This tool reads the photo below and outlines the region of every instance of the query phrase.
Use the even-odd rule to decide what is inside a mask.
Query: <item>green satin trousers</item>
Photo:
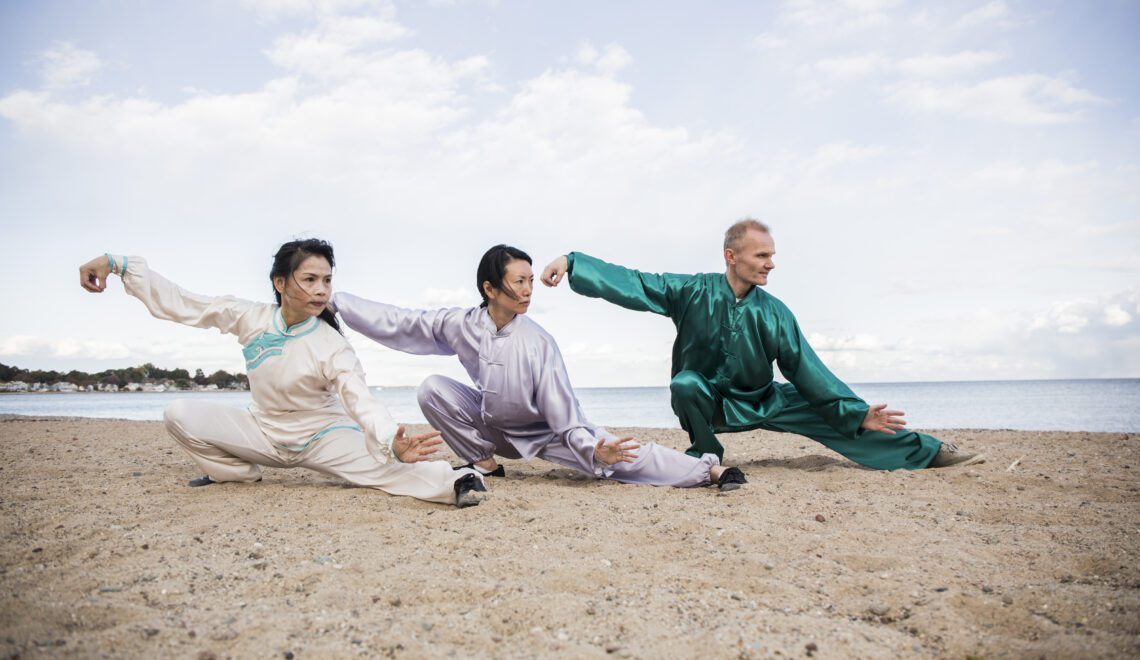
[[[926,468],[938,452],[942,443],[932,436],[912,431],[901,431],[891,434],[864,430],[855,439],[842,436],[816,413],[790,383],[777,383],[786,401],[784,408],[774,415],[766,418],[751,420],[745,425],[725,425],[722,409],[723,398],[703,375],[693,371],[681,371],[673,378],[670,386],[672,406],[683,428],[690,435],[691,447],[685,452],[698,457],[706,453],[713,453],[723,460],[723,448],[715,434],[719,432],[738,432],[759,429],[803,435],[822,444],[858,464],[880,470],[919,469]]]

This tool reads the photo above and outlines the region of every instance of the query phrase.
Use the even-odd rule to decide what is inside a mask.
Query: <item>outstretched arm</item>
[[[855,438],[868,421],[880,427],[879,415],[871,415],[874,411],[845,384],[830,371],[810,346],[790,312],[786,312],[779,320],[779,344],[776,359],[782,373],[811,406],[822,416],[827,423],[846,437]]]
[[[365,299],[345,292],[337,292],[333,297],[333,306],[349,327],[390,348],[409,353],[425,355],[452,355],[456,353],[448,337],[448,327],[462,311],[453,309],[423,310],[412,310]]]
[[[154,317],[200,328],[213,327],[223,332],[242,336],[244,318],[259,304],[229,296],[218,297],[201,295],[187,291],[150,269],[144,259],[136,256],[106,254],[95,258],[80,266],[80,284],[87,292],[98,293],[104,291],[110,274],[121,275],[127,293],[141,300]]]
[[[598,474],[599,464],[610,465],[620,462],[634,462],[640,445],[631,437],[616,438],[611,434],[603,433],[595,437],[588,429],[592,426],[582,415],[570,383],[562,357],[556,345],[550,343],[535,351],[530,358],[532,369],[535,373],[535,405],[552,431],[583,460],[583,468]]]
[[[325,375],[335,386],[347,414],[361,427],[368,450],[379,462],[386,463],[391,459],[403,462],[416,462],[430,459],[431,454],[436,453],[441,442],[438,431],[416,436],[406,436],[404,427],[396,424],[385,405],[374,397],[367,386],[363,369],[351,346],[345,341],[343,346],[325,366]]]
[[[687,275],[646,273],[609,263],[579,252],[573,252],[555,259],[543,270],[542,281],[548,286],[557,286],[568,274],[571,288],[577,293],[591,297],[597,297],[636,311],[645,311],[670,316],[679,291],[691,277]]]

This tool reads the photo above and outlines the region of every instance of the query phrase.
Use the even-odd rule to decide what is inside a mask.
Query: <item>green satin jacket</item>
[[[570,287],[577,293],[602,299],[632,310],[653,312],[671,318],[678,332],[672,351],[672,376],[689,369],[703,375],[722,397],[723,419],[716,422],[728,428],[756,427],[777,416],[785,404],[785,396],[774,381],[773,363],[777,364],[784,377],[826,422],[845,437],[856,438],[869,407],[829,370],[810,347],[790,310],[780,301],[756,286],[738,303],[724,273],[707,273],[692,275],[645,273],[611,264],[579,252],[568,254]]]

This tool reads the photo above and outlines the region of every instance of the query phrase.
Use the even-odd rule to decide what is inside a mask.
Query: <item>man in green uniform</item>
[[[984,462],[984,455],[966,453],[929,435],[906,430],[902,411],[888,410],[886,404],[870,406],[827,369],[809,345],[789,308],[761,289],[774,266],[775,245],[767,226],[755,220],[743,220],[730,227],[725,236],[724,251],[727,272],[690,275],[642,273],[575,252],[557,258],[543,270],[542,282],[555,287],[569,273],[571,290],[634,310],[652,312],[670,317],[678,330],[672,353],[671,405],[691,439],[690,454],[714,453],[723,459],[723,448],[714,433],[763,429],[804,435],[862,465],[885,470],[943,467]],[[773,363],[777,364],[788,383],[774,382]]]

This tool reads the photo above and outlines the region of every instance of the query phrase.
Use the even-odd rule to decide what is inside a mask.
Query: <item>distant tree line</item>
[[[13,381],[51,384],[67,381],[84,388],[89,385],[97,386],[107,384],[122,387],[129,383],[161,383],[172,381],[179,389],[189,389],[195,386],[215,385],[221,389],[236,381],[248,387],[248,376],[243,373],[232,374],[223,370],[218,370],[207,376],[202,369],[197,369],[192,377],[186,369],[179,368],[168,370],[160,368],[149,362],[139,366],[120,369],[110,369],[92,374],[76,370],[66,372],[38,370],[29,370],[0,363],[0,382]]]

